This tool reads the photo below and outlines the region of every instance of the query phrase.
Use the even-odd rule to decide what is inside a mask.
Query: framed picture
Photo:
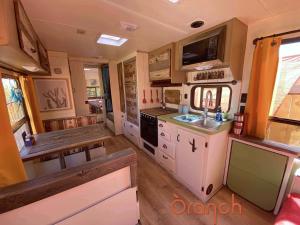
[[[39,103],[40,111],[43,112],[51,111],[64,110],[72,108],[70,96],[70,91],[68,79],[59,78],[55,79],[39,78],[41,79],[34,79],[35,89],[36,89],[36,93]]]

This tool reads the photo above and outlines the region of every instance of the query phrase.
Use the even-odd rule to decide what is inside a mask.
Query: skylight
[[[100,44],[116,46],[120,46],[124,44],[128,39],[124,38],[122,38],[115,36],[104,34],[103,34],[98,38],[97,43]]]

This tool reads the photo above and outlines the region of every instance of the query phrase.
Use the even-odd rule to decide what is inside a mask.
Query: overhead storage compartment
[[[40,75],[49,75],[50,70],[47,51],[34,30],[20,0],[2,0],[0,4],[0,66],[22,72]]]

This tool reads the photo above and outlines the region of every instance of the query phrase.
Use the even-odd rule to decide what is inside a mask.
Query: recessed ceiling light
[[[190,26],[192,27],[190,28],[198,28],[204,25],[204,21],[199,21],[201,20],[192,22]]]
[[[98,38],[97,42],[98,44],[102,44],[116,46],[120,46],[124,44],[128,39],[115,36],[104,34],[103,34]]]
[[[179,2],[179,0],[168,0],[172,3],[174,3],[174,4]]]

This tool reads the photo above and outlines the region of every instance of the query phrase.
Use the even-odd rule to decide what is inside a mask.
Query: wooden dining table
[[[63,130],[53,131],[34,135],[36,143],[32,146],[25,146],[21,149],[20,154],[23,161],[27,161],[55,154],[59,155],[60,163],[62,169],[66,168],[64,153],[67,151],[96,144],[102,144],[103,141],[112,137],[112,133],[102,124],[96,124],[88,126]],[[89,155],[89,150],[87,149],[85,154]]]

